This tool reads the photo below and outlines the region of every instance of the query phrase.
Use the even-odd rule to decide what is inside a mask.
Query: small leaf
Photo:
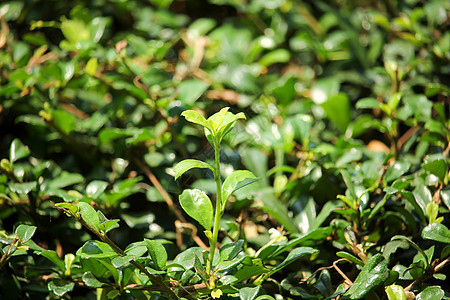
[[[82,218],[84,221],[95,229],[98,229],[98,227],[100,223],[99,217],[96,211],[90,204],[84,202],[83,202],[76,203]]]
[[[391,285],[387,287],[386,288],[385,290],[389,300],[406,300],[406,295],[402,286],[396,285]]]
[[[214,172],[215,172],[214,168],[213,168],[208,164],[202,161],[197,160],[193,159],[187,159],[180,162],[174,167],[175,179],[176,180],[177,179],[183,174],[187,171],[193,168],[208,168]]]
[[[440,223],[431,223],[422,230],[422,238],[427,239],[433,240],[444,243],[450,244],[450,230],[444,225]]]
[[[91,76],[95,76],[97,70],[98,62],[97,58],[93,57],[91,58],[90,58],[86,65],[85,70],[87,74]]]
[[[254,276],[261,275],[261,274],[269,272],[271,270],[264,266],[261,259],[253,259],[250,265],[245,265],[238,271],[234,274],[235,278],[236,276],[237,282],[240,282],[248,279]]]
[[[246,170],[237,170],[239,171],[235,171],[226,178],[223,184],[222,189],[222,204],[224,205],[226,202],[229,196],[234,192],[246,185],[239,185],[239,182],[240,183],[246,179],[254,179],[255,175],[251,172]],[[252,182],[246,184],[248,184],[254,182],[253,180]]]
[[[100,288],[107,285],[107,284],[98,280],[92,273],[93,272],[87,271],[89,272],[85,272],[82,277],[82,280],[86,285],[87,286],[91,288]]]
[[[183,112],[180,115],[185,117],[187,121],[197,124],[202,125],[202,126],[211,130],[209,123],[206,120],[201,114],[194,110],[187,110]]]
[[[211,293],[211,297],[215,299],[217,298],[217,299],[221,297],[223,293],[221,289],[218,289],[216,288],[212,290]]]
[[[347,253],[349,252],[340,251],[336,253],[336,256],[344,258],[352,262],[361,266],[364,266],[364,263],[362,261],[351,254]]]
[[[11,144],[10,149],[10,154],[9,159],[12,164],[16,161],[26,157],[30,154],[30,152],[29,148],[22,143],[18,138],[15,138]]]
[[[55,206],[67,209],[68,210],[75,216],[78,211],[78,207],[75,205],[71,203],[63,202],[64,203],[59,203],[55,204]]]
[[[183,191],[179,198],[182,207],[188,215],[200,223],[206,230],[210,230],[212,226],[213,212],[213,207],[209,198],[203,191],[196,189],[189,189]]]
[[[441,181],[444,180],[444,179],[446,172],[447,167],[446,164],[445,156],[442,154],[432,154],[434,155],[430,155],[425,158],[425,163],[421,165],[423,169],[424,169],[437,176]]]
[[[21,194],[27,194],[31,191],[36,188],[36,181],[31,181],[33,182],[15,183],[13,183],[9,184],[9,189],[13,192]]]
[[[98,180],[96,180],[89,183],[86,188],[86,192],[87,196],[93,199],[97,199],[105,190],[107,188],[108,184],[107,182]]]
[[[387,267],[387,262],[380,252],[369,259],[356,279],[353,284],[350,288],[346,293],[351,299],[360,299],[376,288],[384,282],[389,276],[389,270]]]
[[[239,296],[241,300],[255,300],[257,297],[261,289],[261,285],[254,287],[245,287],[240,289],[239,292]]]
[[[419,300],[430,300],[441,299],[443,298],[445,294],[444,290],[442,290],[442,288],[438,286],[430,286],[426,288],[419,294],[418,294],[416,299]]]
[[[82,258],[102,258],[118,256],[118,254],[107,244],[103,242],[95,241],[88,241],[77,251],[76,255],[81,257]]]
[[[36,226],[31,226],[22,224],[18,226],[15,231],[15,235],[20,238],[20,243],[25,243],[31,239],[35,232],[37,228]]]
[[[167,259],[168,258],[166,250],[162,244],[162,243],[156,240],[152,240],[144,239],[147,245],[148,251],[151,257],[153,262],[158,269],[159,270],[161,270],[166,265]]]
[[[48,290],[52,292],[56,295],[60,297],[61,297],[65,294],[73,290],[75,283],[73,282],[61,279],[55,279],[48,283]]]

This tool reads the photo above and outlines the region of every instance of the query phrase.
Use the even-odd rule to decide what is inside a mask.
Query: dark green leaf
[[[95,229],[97,229],[100,224],[100,220],[98,215],[96,211],[90,204],[84,202],[83,202],[76,203],[82,218],[84,221]]]
[[[61,260],[55,250],[46,250],[40,253],[39,254],[45,257],[51,261],[64,273],[66,270],[65,264],[63,260]]]
[[[360,299],[365,297],[369,293],[375,289],[383,283],[389,276],[389,270],[387,267],[387,263],[382,254],[378,253],[369,259],[364,266],[362,270],[350,288],[345,295],[349,296],[351,300],[352,299]]]
[[[426,288],[425,288],[422,292],[418,294],[416,299],[419,300],[434,300],[441,299],[443,298],[445,294],[444,290],[442,290],[442,288],[438,286],[430,286]]]
[[[319,251],[316,249],[309,247],[300,247],[298,248],[293,249],[295,250],[290,251],[288,255],[285,260],[269,272],[269,276],[277,272],[296,260],[303,256],[308,255],[313,255],[318,253]]]
[[[48,283],[48,290],[52,292],[56,295],[60,297],[73,290],[75,283],[67,280],[61,279],[54,279]]]
[[[441,181],[444,179],[446,172],[447,167],[445,158],[443,154],[434,154],[426,157],[425,160],[424,164],[422,164],[422,168],[437,176]]]
[[[104,191],[108,185],[108,183],[104,181],[102,181],[96,180],[89,183],[86,188],[86,192],[87,196],[93,199],[97,199]]]
[[[153,262],[158,269],[159,270],[161,270],[166,265],[167,259],[168,258],[166,250],[162,244],[162,243],[156,240],[152,240],[144,239],[147,245],[148,251],[151,257]]]
[[[83,281],[86,285],[87,286],[91,288],[100,288],[106,286],[107,286],[107,284],[97,279],[92,273],[93,272],[88,271],[88,272],[83,273],[82,279]]]
[[[33,182],[15,183],[11,183],[9,186],[10,190],[13,192],[21,194],[27,194],[31,191],[36,188],[36,184],[37,184],[34,180]]]

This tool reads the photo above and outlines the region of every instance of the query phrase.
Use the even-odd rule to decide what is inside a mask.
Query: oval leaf
[[[422,233],[422,237],[425,239],[429,239],[444,243],[450,244],[450,230],[444,225],[440,223],[431,223],[423,229]]]
[[[252,172],[245,170],[237,170],[239,171],[235,171],[227,177],[223,184],[222,189],[222,200],[223,204],[225,204],[228,198],[232,193],[246,185],[251,183],[255,181],[253,181],[249,182],[242,185],[240,183],[246,179],[252,179],[256,178],[255,176]]]
[[[179,198],[181,206],[188,215],[200,223],[206,230],[210,230],[212,225],[213,213],[213,207],[209,198],[203,191],[196,189],[189,189],[183,191]]]
[[[76,255],[81,257],[82,258],[103,258],[117,256],[119,255],[107,244],[103,242],[95,241],[88,241],[77,251]]]
[[[386,288],[385,290],[389,300],[406,300],[406,295],[402,286],[396,285],[391,285],[387,287]]]
[[[211,129],[208,122],[206,120],[201,114],[194,110],[187,110],[183,112],[182,111],[181,116],[184,116],[187,121],[197,124],[201,125],[206,128]]]
[[[10,149],[10,162],[13,163],[19,159],[27,157],[30,153],[30,152],[29,148],[22,143],[18,138],[15,138],[11,144]]]
[[[176,180],[177,179],[183,174],[187,171],[193,168],[208,168],[214,172],[214,169],[208,164],[202,161],[197,160],[193,159],[187,159],[180,162],[174,167],[175,179]]]
[[[154,264],[157,268],[159,270],[161,270],[166,264],[168,256],[166,250],[161,242],[156,240],[152,240],[144,239],[147,245],[148,251],[151,257]]]
[[[346,295],[350,297],[350,299],[361,299],[370,292],[376,288],[384,282],[389,276],[389,270],[387,267],[387,262],[380,252],[369,259],[356,279],[353,284],[347,292]]]
[[[20,242],[23,243],[25,243],[31,239],[35,232],[37,228],[36,226],[32,226],[22,224],[18,226],[15,231],[16,236],[20,238]]]
[[[83,202],[76,203],[82,218],[85,222],[97,230],[100,223],[99,217],[96,211],[92,206],[87,203]]]

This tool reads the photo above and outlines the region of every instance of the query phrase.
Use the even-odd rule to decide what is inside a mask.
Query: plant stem
[[[217,191],[216,200],[216,206],[214,220],[213,233],[212,238],[210,242],[210,252],[209,259],[206,266],[206,272],[211,276],[210,271],[211,273],[212,264],[215,252],[217,241],[219,229],[219,225],[222,214],[222,184],[220,176],[220,142],[214,139],[215,157],[216,166],[214,175],[216,184]]]

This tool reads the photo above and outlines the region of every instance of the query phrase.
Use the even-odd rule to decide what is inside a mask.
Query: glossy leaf
[[[391,285],[387,287],[386,286],[385,290],[389,300],[406,300],[406,295],[404,290],[402,286],[396,285]]]
[[[23,144],[18,138],[15,138],[11,144],[10,149],[9,160],[12,164],[16,161],[26,157],[30,155],[30,151],[28,147]]]
[[[77,205],[79,212],[81,216],[84,221],[95,229],[97,229],[100,224],[100,220],[98,215],[96,211],[90,204],[83,202],[78,202]]]
[[[230,195],[240,188],[241,188],[246,185],[250,184],[255,181],[255,180],[248,182],[247,183],[243,185],[242,182],[247,179],[255,179],[255,175],[249,171],[245,170],[239,170],[235,171],[227,177],[223,183],[222,188],[222,203],[224,206],[226,202]]]
[[[213,168],[208,164],[202,161],[197,160],[193,159],[187,159],[180,162],[174,167],[175,179],[177,179],[182,175],[189,170],[193,168],[207,168],[215,172],[214,168]]]
[[[16,236],[20,238],[20,242],[23,243],[25,243],[31,239],[35,232],[37,228],[36,226],[32,226],[22,224],[18,226],[15,231]]]
[[[76,253],[76,255],[86,259],[91,258],[101,258],[114,257],[119,255],[107,244],[103,242],[97,241],[87,241]]]
[[[186,213],[202,225],[206,230],[210,230],[212,226],[213,212],[213,207],[211,201],[207,195],[203,191],[196,189],[189,189],[183,191],[179,198],[182,207]]]
[[[422,291],[422,292],[417,295],[416,299],[419,300],[428,300],[441,299],[444,297],[445,293],[443,289],[441,287],[437,286],[429,286]]]
[[[431,223],[422,230],[422,238],[437,241],[443,243],[450,244],[450,230],[444,225],[440,223]]]
[[[310,256],[318,253],[319,251],[316,249],[309,247],[298,247],[300,248],[296,248],[291,251],[290,251],[288,255],[284,261],[269,272],[269,276],[279,271],[288,265],[301,257],[306,255],[310,255]]]
[[[447,167],[444,155],[440,154],[435,154],[426,157],[425,160],[424,164],[421,165],[423,169],[424,169],[437,176],[441,181],[444,179],[446,172]]]
[[[96,199],[104,192],[108,185],[108,183],[104,181],[96,180],[89,183],[86,188],[86,192],[87,196],[91,198]]]
[[[211,130],[210,125],[207,121],[201,114],[194,110],[187,110],[180,113],[182,114],[180,115],[185,117],[187,121],[197,124],[202,125],[202,126]]]
[[[67,280],[61,279],[54,279],[48,283],[48,290],[52,292],[56,295],[60,297],[64,296],[67,293],[73,290],[75,283]]]
[[[387,267],[387,263],[382,254],[378,253],[369,259],[366,263],[358,276],[350,288],[345,295],[349,296],[350,299],[360,299],[382,284],[388,278],[389,274],[389,270]]]
[[[240,289],[239,292],[239,296],[241,300],[255,300],[257,297],[261,289],[261,286],[256,286],[258,287],[245,287]]]
[[[51,261],[63,272],[67,271],[66,270],[65,264],[63,260],[61,260],[55,250],[46,250],[39,253],[39,254],[45,257]]]

